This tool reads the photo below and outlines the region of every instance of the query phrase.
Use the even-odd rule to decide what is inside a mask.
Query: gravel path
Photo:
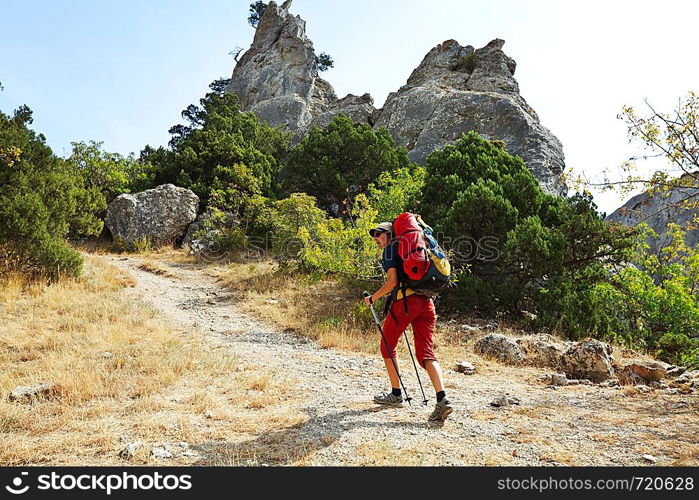
[[[305,394],[297,405],[309,418],[303,425],[256,437],[248,443],[258,448],[266,443],[304,443],[304,465],[365,465],[369,464],[424,465],[649,465],[643,454],[654,455],[658,465],[671,465],[681,458],[688,464],[699,464],[698,395],[626,395],[622,389],[593,386],[577,386],[554,389],[536,382],[536,376],[545,371],[532,368],[516,368],[490,363],[491,369],[480,370],[479,358],[468,352],[463,356],[479,365],[478,374],[467,376],[446,370],[446,383],[455,411],[444,425],[427,424],[435,396],[429,387],[430,407],[418,403],[398,409],[378,407],[371,402],[372,395],[387,388],[383,362],[379,359],[322,348],[304,336],[276,330],[237,310],[233,296],[216,283],[216,279],[189,265],[158,261],[173,276],[158,275],[138,268],[141,258],[104,254],[101,259],[129,272],[138,282],[130,293],[149,302],[184,330],[198,330],[211,345],[225,345],[243,362],[265,367],[271,373],[283,373],[299,380],[298,390]],[[490,407],[490,402],[502,393],[518,397],[521,404],[498,408]],[[414,373],[403,363],[407,385],[416,401],[420,399]],[[422,381],[429,386],[429,379],[423,370]],[[264,453],[258,460],[265,463]]]

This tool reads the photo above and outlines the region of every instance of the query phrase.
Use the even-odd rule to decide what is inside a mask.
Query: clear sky
[[[542,123],[562,141],[568,167],[593,179],[604,167],[614,168],[639,150],[627,144],[625,125],[616,117],[624,103],[642,108],[644,97],[660,109],[669,111],[688,90],[699,90],[699,65],[696,60],[699,38],[696,34],[699,3],[675,0],[658,1],[590,0],[583,2],[520,0],[462,1],[372,0],[295,0],[290,11],[306,20],[308,33],[317,51],[330,53],[336,66],[323,74],[340,96],[370,92],[379,108],[389,93],[401,87],[429,49],[449,38],[479,48],[495,38],[507,40],[503,50],[517,61],[516,76],[522,95],[540,116]],[[0,109],[7,114],[23,103],[34,109],[34,128],[44,134],[57,155],[68,154],[71,140],[103,140],[107,150],[123,153],[138,152],[146,145],[166,145],[169,127],[180,122],[180,111],[203,96],[211,80],[230,76],[234,65],[230,50],[249,47],[255,31],[246,22],[250,0],[34,0],[30,1],[0,0],[3,33],[0,37]],[[617,194],[593,194],[601,209],[610,212],[622,203]]]

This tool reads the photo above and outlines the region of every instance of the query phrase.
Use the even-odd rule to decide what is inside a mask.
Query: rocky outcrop
[[[464,133],[473,130],[491,140],[502,140],[509,153],[520,156],[539,181],[543,189],[550,193],[563,194],[568,190],[560,178],[564,167],[564,156],[561,143],[550,131],[541,125],[535,112],[519,94],[518,84],[514,78],[516,63],[502,52],[503,40],[496,39],[477,51],[471,46],[462,46],[454,40],[448,40],[431,50],[401,89],[390,94],[377,119],[376,126],[386,126],[398,144],[408,148],[410,160],[422,163],[432,151],[456,140]]]
[[[523,354],[525,363],[530,365],[558,369],[561,364],[561,359],[565,348],[557,342],[553,336],[546,334],[540,334],[538,335],[533,335],[521,338],[516,341]]]
[[[671,237],[666,231],[667,223],[674,222],[684,227],[699,214],[699,209],[695,207],[685,208],[680,203],[689,196],[696,197],[699,193],[699,186],[696,181],[699,176],[699,170],[691,174],[683,174],[678,181],[682,187],[676,187],[666,192],[662,191],[651,195],[646,192],[634,196],[606,218],[607,221],[614,221],[632,227],[642,222],[646,222],[657,234],[657,238],[649,238],[647,241],[653,253],[671,244]],[[686,232],[685,239],[687,245],[693,248],[699,243],[699,229],[694,229]]]
[[[489,334],[478,340],[474,345],[474,351],[479,354],[485,357],[497,360],[507,364],[521,364],[524,360],[524,356],[518,344],[506,336],[501,334]]]
[[[588,379],[594,382],[601,382],[610,378],[614,375],[611,356],[612,352],[611,346],[605,343],[592,339],[587,339],[569,347],[567,351],[563,354],[561,361],[562,369],[568,377],[576,379]]]
[[[258,117],[275,126],[282,125],[292,132],[307,128],[314,117],[323,114],[337,98],[331,85],[319,77],[316,65],[316,57],[312,42],[305,36],[305,21],[298,16],[290,15],[291,0],[287,0],[280,8],[275,1],[270,1],[257,27],[252,45],[242,56],[235,67],[226,92],[238,94],[242,110],[254,112]]]
[[[373,105],[374,101],[370,94],[366,93],[361,96],[350,94],[343,98],[333,102],[327,107],[325,111],[313,118],[309,126],[317,126],[322,128],[326,126],[331,122],[333,118],[342,113],[348,116],[355,123],[365,123],[373,125],[373,115],[377,112]]]
[[[648,384],[654,381],[658,381],[668,377],[667,369],[670,365],[657,362],[645,361],[634,361],[625,365],[618,370],[618,377],[621,384],[633,385],[644,384]]]
[[[252,45],[237,62],[226,92],[238,94],[242,110],[252,112],[272,125],[283,126],[292,133],[292,145],[301,140],[311,125],[325,126],[338,114],[343,113],[351,117],[354,122],[387,127],[398,144],[407,148],[411,160],[422,164],[432,151],[456,140],[464,133],[473,130],[489,139],[503,141],[508,152],[520,156],[548,193],[565,194],[568,190],[560,178],[565,165],[561,142],[547,129],[540,124],[538,116],[520,95],[518,84],[514,77],[516,62],[502,51],[503,40],[497,39],[480,49],[461,45],[454,40],[448,40],[429,51],[403,87],[389,95],[382,110],[375,110],[370,94],[348,96],[338,99],[331,85],[318,76],[313,43],[305,36],[305,21],[289,13],[291,0],[279,6],[273,1],[269,3],[258,25]]]
[[[158,187],[134,194],[123,194],[119,196],[109,204],[105,220],[105,224],[115,240],[121,241],[128,245],[147,239],[152,245],[161,245],[173,243],[180,239],[191,222],[196,218],[199,201],[199,197],[190,190],[169,184],[165,184]]]

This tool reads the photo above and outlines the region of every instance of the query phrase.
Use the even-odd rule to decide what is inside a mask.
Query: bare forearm
[[[382,297],[391,293],[398,283],[397,274],[396,270],[392,268],[388,272],[388,278],[385,284],[375,292],[372,296],[372,300],[376,301]]]

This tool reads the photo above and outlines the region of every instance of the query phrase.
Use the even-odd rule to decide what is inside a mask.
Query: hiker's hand
[[[373,301],[372,296],[368,296],[364,298],[365,303],[367,307],[370,307],[373,303]]]

